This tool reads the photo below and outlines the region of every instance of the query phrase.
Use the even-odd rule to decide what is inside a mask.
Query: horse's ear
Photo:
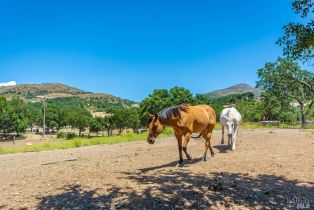
[[[153,118],[155,116],[153,114],[149,114],[149,118]]]
[[[159,117],[159,115],[157,114],[155,114],[155,118],[158,119]]]

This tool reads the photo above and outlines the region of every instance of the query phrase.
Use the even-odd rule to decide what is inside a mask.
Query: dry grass
[[[142,133],[140,134],[136,134],[132,132],[127,132],[129,133],[124,133],[120,135],[113,136],[107,137],[95,137],[85,138],[79,137],[71,140],[59,139],[51,141],[45,141],[41,143],[35,145],[18,147],[4,148],[0,148],[0,154],[10,154],[28,152],[36,152],[46,150],[64,149],[71,148],[86,146],[104,144],[116,144],[125,142],[129,142],[139,140],[145,140],[147,137],[147,132]],[[166,128],[160,137],[164,137],[169,136],[173,134],[172,128]]]

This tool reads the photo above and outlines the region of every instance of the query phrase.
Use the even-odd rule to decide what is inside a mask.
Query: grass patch
[[[20,147],[14,147],[6,149],[0,148],[0,154],[10,154],[28,152],[35,152],[47,150],[63,149],[70,148],[75,148],[85,146],[105,144],[116,144],[125,142],[129,142],[139,140],[145,140],[147,137],[147,131],[141,134],[137,134],[132,132],[127,132],[129,133],[124,133],[120,135],[107,137],[93,137],[87,138],[79,137],[69,140],[59,139],[52,141],[45,141],[36,145]],[[173,135],[173,130],[168,126],[160,136],[161,138]]]

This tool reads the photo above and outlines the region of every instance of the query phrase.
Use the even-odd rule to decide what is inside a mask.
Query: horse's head
[[[147,123],[148,133],[147,143],[154,144],[155,140],[159,134],[163,131],[163,126],[159,119],[159,117],[156,113],[155,115],[150,115],[150,117]]]
[[[228,136],[232,136],[234,132],[234,121],[231,119],[226,117],[227,122],[226,123],[228,132],[227,133]]]

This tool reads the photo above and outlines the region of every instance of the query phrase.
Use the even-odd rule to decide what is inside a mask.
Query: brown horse
[[[182,105],[166,108],[162,110],[157,114],[153,115],[150,115],[150,119],[147,123],[147,127],[149,131],[148,137],[147,139],[148,143],[153,144],[156,138],[163,130],[164,125],[168,125],[172,127],[178,143],[179,155],[179,165],[183,164],[182,150],[183,150],[188,160],[192,160],[192,158],[187,151],[187,146],[191,137],[192,133],[199,133],[205,140],[205,151],[203,156],[203,160],[206,161],[206,155],[209,147],[212,158],[214,155],[213,149],[210,141],[212,136],[212,132],[214,127],[216,123],[216,115],[212,107],[206,105],[202,105],[192,106],[188,104],[182,104]]]

